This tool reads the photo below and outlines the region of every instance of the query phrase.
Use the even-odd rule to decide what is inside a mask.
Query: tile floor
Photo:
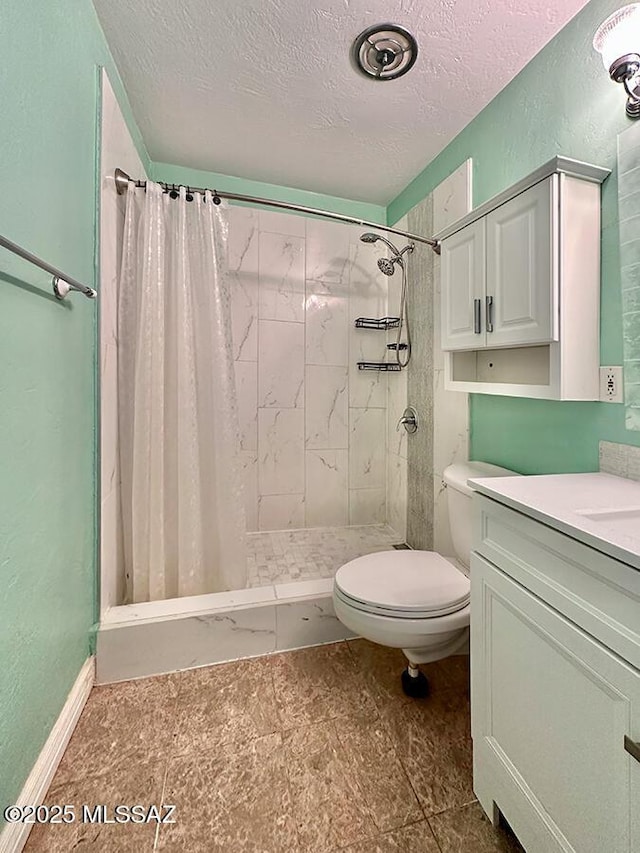
[[[400,691],[399,675],[404,663],[402,654],[359,639],[166,676],[94,688],[48,794],[47,803],[99,804],[176,804],[175,824],[157,828],[153,825],[58,825],[34,827],[26,847],[27,853],[80,850],[101,853],[186,850],[190,853],[334,853],[494,853],[521,850],[512,838],[490,826],[472,792],[467,657],[456,657],[424,667],[433,687],[429,700],[410,700]]]
[[[247,533],[248,588],[285,582],[333,577],[340,566],[352,559],[370,553],[391,549],[403,541],[388,525],[374,525]]]

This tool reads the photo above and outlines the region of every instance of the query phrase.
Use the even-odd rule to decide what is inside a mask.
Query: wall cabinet
[[[558,175],[553,175],[497,208],[486,216],[487,250],[487,292],[485,322],[488,345],[494,347],[527,345],[552,342],[557,336],[556,307],[557,266],[554,262],[557,250],[554,212],[557,208]]]
[[[447,389],[557,399],[598,399],[600,255],[600,184],[608,174],[607,170],[559,157],[436,235],[441,244],[441,339],[446,358]]]
[[[482,306],[486,293],[486,234],[485,221],[481,219],[466,226],[442,244],[441,252],[442,288],[442,346],[443,350],[470,349],[484,345],[485,336],[482,330]]]
[[[445,350],[474,349],[550,342],[558,332],[553,318],[555,289],[557,285],[553,260],[555,250],[552,226],[552,207],[557,191],[557,176],[554,175],[517,196],[482,218],[475,221],[443,241],[441,251],[442,299],[442,345]]]
[[[639,604],[636,571],[485,497],[475,496],[476,526],[471,568],[472,596],[472,725],[474,756],[474,789],[485,811],[495,820],[497,808],[504,813],[528,853],[637,853],[640,849],[640,762],[627,750],[640,740]]]

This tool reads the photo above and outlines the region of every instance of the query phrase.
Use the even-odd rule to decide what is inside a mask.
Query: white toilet
[[[360,636],[382,645],[401,648],[410,662],[408,668],[403,674],[403,687],[410,696],[424,696],[428,691],[427,679],[419,671],[417,664],[430,662],[464,651],[468,644],[470,617],[470,584],[468,576],[471,547],[471,496],[474,491],[466,484],[469,478],[517,476],[511,471],[481,461],[449,466],[443,474],[446,485],[451,535],[456,557],[445,557],[433,551],[397,550],[369,554],[346,563],[336,573],[333,590],[333,599],[336,615],[343,624]]]

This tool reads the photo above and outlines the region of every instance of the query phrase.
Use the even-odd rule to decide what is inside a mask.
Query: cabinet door
[[[625,736],[640,742],[640,673],[474,552],[471,573],[472,599],[472,706],[474,753],[474,788],[485,810],[491,812],[494,803],[502,810],[528,853],[604,853],[637,853],[640,849],[640,763],[625,749]]]
[[[490,213],[486,218],[487,242],[487,325],[487,347],[497,347],[549,342],[554,339],[553,307],[555,303],[555,254],[553,234],[555,216],[553,206],[557,197],[555,175],[522,193]]]
[[[443,241],[441,249],[441,304],[442,308],[441,345],[443,350],[476,349],[485,346],[485,337],[482,316],[485,285],[485,224],[482,218]]]

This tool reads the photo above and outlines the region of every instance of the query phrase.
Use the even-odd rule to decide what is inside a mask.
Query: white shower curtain
[[[230,304],[226,266],[227,219],[225,205],[214,205],[210,192],[187,201],[184,187],[178,199],[172,199],[156,184],[148,181],[146,190],[128,187],[118,310],[119,436],[126,590],[128,602],[141,602],[241,588],[246,585],[245,526],[239,462],[239,444],[232,354]]]

